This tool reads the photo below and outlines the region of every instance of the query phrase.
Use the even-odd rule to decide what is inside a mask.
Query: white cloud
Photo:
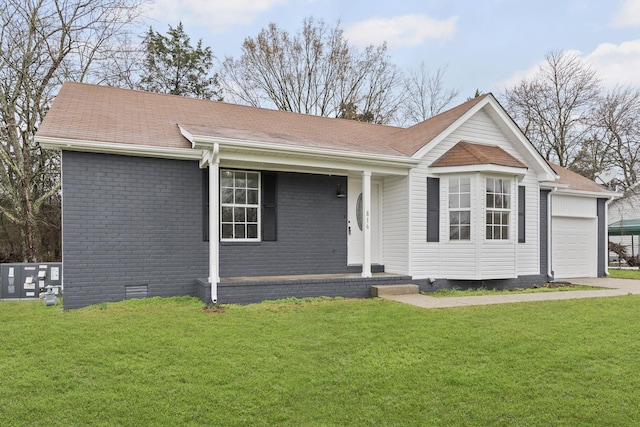
[[[635,87],[640,89],[640,54],[640,39],[622,42],[618,45],[610,43],[603,43],[599,45],[590,53],[585,55],[578,51],[572,50],[567,52],[577,55],[590,67],[596,72],[605,88],[612,88],[618,85]],[[525,70],[519,70],[513,73],[506,79],[496,84],[494,88],[501,91],[507,88],[512,88],[523,80],[534,76],[547,61],[542,59],[537,63]]]
[[[640,60],[640,39],[625,41],[618,45],[607,43],[599,44],[594,51],[589,54],[584,58],[586,62],[592,66],[603,80],[603,84],[608,87],[612,87],[618,84],[626,86],[632,86],[640,88]]]
[[[179,1],[173,0],[155,0],[151,5],[149,17],[164,22],[174,17],[182,22],[186,26],[206,26],[211,33],[220,33],[235,25],[249,25],[260,14],[269,9],[287,2],[287,0],[183,0]]]
[[[374,18],[348,26],[345,30],[345,35],[349,42],[362,46],[379,45],[386,41],[390,47],[399,47],[419,45],[428,39],[445,40],[451,39],[455,34],[458,17],[454,16],[447,19],[439,21],[423,14],[412,14],[387,19],[379,18]]]
[[[611,24],[614,27],[620,28],[625,27],[636,27],[640,26],[640,0],[626,0],[622,5],[622,6],[614,15]]]

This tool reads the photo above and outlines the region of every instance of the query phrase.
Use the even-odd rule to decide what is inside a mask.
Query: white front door
[[[364,248],[363,244],[364,236],[363,229],[366,225],[366,218],[363,211],[362,194],[362,177],[348,177],[348,184],[347,199],[348,203],[348,222],[347,226],[348,242],[348,265],[361,265],[363,262],[363,254]],[[371,234],[371,263],[381,263],[380,245],[381,237],[380,206],[380,183],[372,181],[371,186],[371,216],[370,220]]]

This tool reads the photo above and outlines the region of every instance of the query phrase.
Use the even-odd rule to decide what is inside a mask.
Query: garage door
[[[578,277],[597,277],[597,218],[584,218],[552,217],[552,264],[556,279]]]

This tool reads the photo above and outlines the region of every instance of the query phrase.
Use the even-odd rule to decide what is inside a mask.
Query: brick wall
[[[271,242],[241,243],[220,243],[220,277],[257,276],[307,274],[340,273],[348,272],[347,265],[347,198],[336,198],[336,191],[339,184],[346,190],[347,185],[345,177],[290,173],[279,173],[277,179],[277,241]]]
[[[64,151],[62,156],[63,178],[63,226],[64,308],[75,308],[101,302],[124,300],[127,292],[138,295],[145,285],[147,296],[195,295],[195,278],[208,276],[208,244],[202,240],[202,180],[198,162],[71,152]]]

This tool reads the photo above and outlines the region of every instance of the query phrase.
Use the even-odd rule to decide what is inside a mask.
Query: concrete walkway
[[[438,298],[420,294],[395,295],[383,296],[384,298],[425,308],[443,308],[523,302],[559,300],[619,296],[631,294],[640,294],[640,280],[636,280],[605,278],[578,278],[574,279],[566,279],[569,283],[601,287],[607,289],[596,290],[547,292],[524,294],[502,294],[478,296],[450,297]]]

